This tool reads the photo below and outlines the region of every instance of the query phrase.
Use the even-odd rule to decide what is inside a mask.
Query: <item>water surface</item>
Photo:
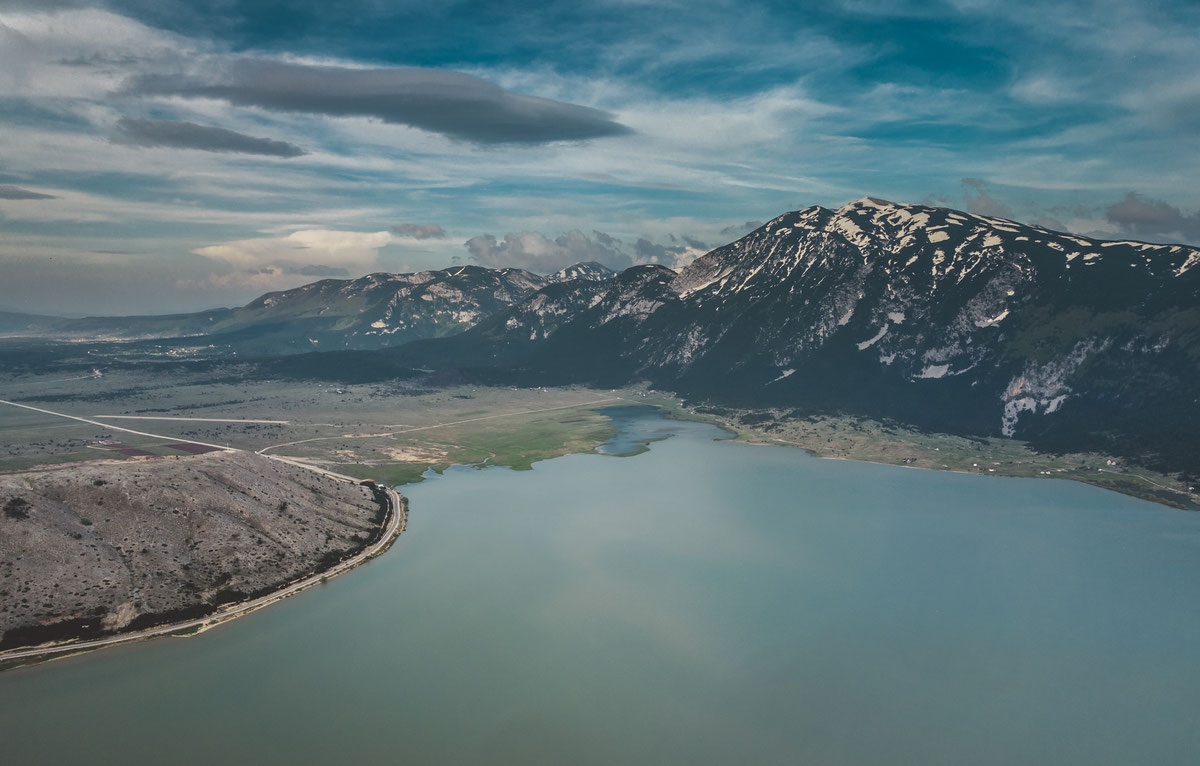
[[[408,530],[389,554],[328,584],[196,638],[161,640],[0,675],[0,762],[16,764],[108,763],[711,764],[1194,764],[1200,745],[1200,517],[1074,483],[970,476],[811,458],[798,450],[717,442],[713,427],[648,418],[644,411],[622,414],[635,436],[675,434],[633,459],[581,454],[539,463],[532,472],[460,468],[406,490],[412,507]]]

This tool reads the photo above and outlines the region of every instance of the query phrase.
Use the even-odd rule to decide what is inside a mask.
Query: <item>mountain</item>
[[[0,316],[0,328],[11,328],[11,335],[30,334],[61,338],[182,339],[194,344],[197,339],[229,349],[260,354],[283,354],[329,349],[376,349],[424,338],[439,337],[461,332],[486,317],[531,295],[536,289],[565,282],[593,282],[611,279],[615,273],[599,264],[584,262],[544,277],[519,269],[490,269],[472,265],[407,274],[378,273],[351,280],[326,279],[294,289],[265,294],[243,307],[169,316],[135,317],[100,317],[66,320],[42,317],[7,322]]]
[[[0,311],[0,334],[19,334],[41,326],[60,321],[60,318],[49,316],[6,311]]]
[[[940,431],[1020,437],[1050,449],[1101,449],[1117,454],[1135,453],[1158,466],[1200,465],[1200,288],[1200,251],[1185,246],[1103,241],[958,211],[865,198],[836,210],[814,207],[781,216],[736,242],[712,251],[676,274],[661,267],[638,267],[582,292],[547,286],[458,337],[399,349],[397,357],[425,364],[503,368],[537,381],[613,383],[639,378],[689,396],[745,406],[782,406],[885,417]]]

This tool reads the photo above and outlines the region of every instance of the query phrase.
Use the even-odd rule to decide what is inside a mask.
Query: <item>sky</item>
[[[589,259],[617,268],[653,261],[676,268],[784,212],[814,205],[834,207],[864,196],[952,207],[1104,238],[1200,243],[1200,3],[1188,1],[821,0],[778,3],[629,0],[544,0],[538,3],[410,0],[0,0],[0,310],[76,315],[179,312],[243,303],[260,294],[325,278],[481,264],[548,272]]]

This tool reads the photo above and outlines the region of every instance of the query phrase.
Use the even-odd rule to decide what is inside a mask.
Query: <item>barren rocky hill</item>
[[[58,470],[0,475],[0,649],[71,637],[89,637],[203,615],[221,604],[236,601],[329,566],[363,547],[378,528],[383,512],[368,487],[349,484],[248,453],[226,452],[134,463],[77,465]]]

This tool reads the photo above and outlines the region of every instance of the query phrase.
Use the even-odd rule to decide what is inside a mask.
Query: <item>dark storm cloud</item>
[[[1200,242],[1200,212],[1189,215],[1164,201],[1149,199],[1130,191],[1121,201],[1108,207],[1105,212],[1106,219],[1120,227],[1126,233],[1132,236],[1157,239],[1181,239],[1190,243]]]
[[[55,199],[53,195],[44,194],[25,189],[12,185],[0,185],[0,199],[11,200],[34,200]]]
[[[396,225],[392,227],[392,232],[400,236],[411,237],[418,240],[431,239],[445,239],[446,233],[438,224],[422,224],[406,223],[404,224]]]
[[[594,241],[578,230],[572,230],[552,240],[538,232],[509,233],[500,241],[491,234],[474,237],[464,244],[476,262],[487,267],[516,267],[539,273],[550,273],[578,263],[594,261],[618,271],[633,266],[633,259],[612,244],[618,241],[605,234]]]
[[[282,111],[377,118],[481,144],[523,143],[527,144],[583,140],[631,133],[630,129],[612,120],[608,114],[591,108],[509,92],[486,80],[457,72],[419,68],[355,69],[242,59],[234,64],[220,81],[206,82],[179,76],[145,76],[132,81],[128,89],[137,94],[216,98],[234,104]]]
[[[157,120],[123,117],[117,123],[116,141],[143,146],[172,147],[207,151],[252,154],[281,157],[294,157],[306,154],[302,148],[287,142],[250,136],[226,129],[179,121]]]

